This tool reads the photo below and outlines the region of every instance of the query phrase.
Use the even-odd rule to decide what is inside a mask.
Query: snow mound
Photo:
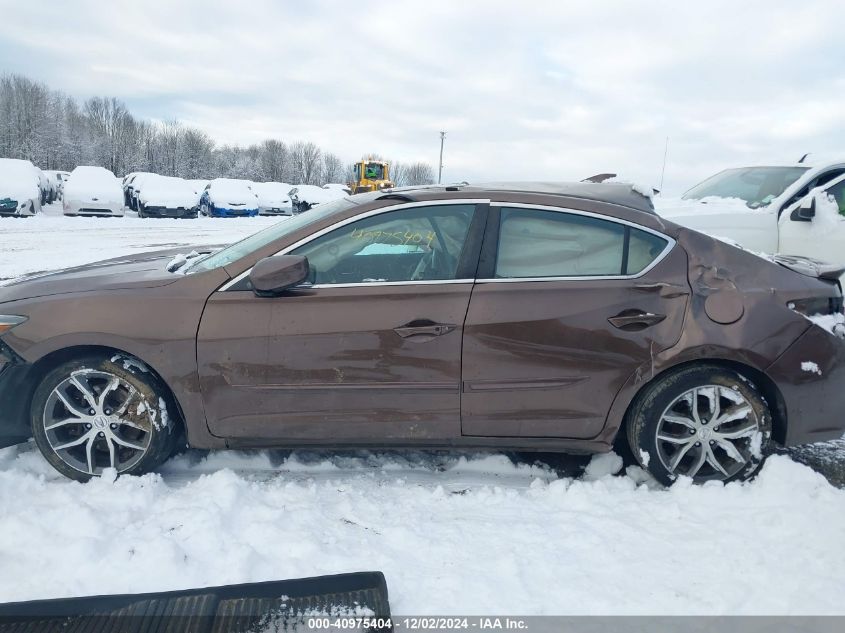
[[[650,488],[641,469],[629,468],[629,476],[603,476],[596,480],[560,478],[547,469],[513,464],[502,455],[421,456],[417,453],[332,455],[300,453],[190,453],[170,463],[160,474],[99,479],[83,485],[60,478],[33,449],[0,449],[0,561],[0,601],[136,591],[154,591],[355,571],[364,566],[385,572],[395,614],[845,614],[841,593],[845,577],[845,491],[831,487],[822,476],[784,457],[771,457],[754,483],[694,486],[684,479],[670,488]],[[610,454],[596,459],[593,474],[615,471],[616,458]],[[695,560],[695,574],[680,574],[690,560]],[[561,573],[578,582],[561,582]]]
[[[611,451],[612,452],[598,454],[594,455],[585,470],[585,478],[593,480],[618,473],[623,467],[623,458]]]

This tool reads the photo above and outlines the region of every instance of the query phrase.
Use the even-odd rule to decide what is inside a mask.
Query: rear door
[[[648,371],[649,358],[679,341],[689,291],[686,254],[668,237],[640,227],[578,210],[510,204],[500,207],[493,204],[477,279],[463,332],[462,435],[469,436],[592,438],[602,430],[615,394],[635,371]]]
[[[470,201],[404,205],[382,209],[332,227],[285,252],[307,256],[314,276],[312,285],[300,287],[276,297],[258,297],[244,284],[215,293],[208,301],[198,333],[197,352],[202,392],[210,431],[217,436],[255,441],[311,440],[367,443],[419,439],[446,439],[460,436],[461,337],[476,268],[487,206]]]

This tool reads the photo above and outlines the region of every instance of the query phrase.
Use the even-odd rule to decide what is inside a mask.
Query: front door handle
[[[446,334],[456,329],[457,325],[437,323],[429,320],[416,320],[409,323],[393,329],[400,337],[421,342]]]
[[[651,313],[633,309],[623,311],[617,315],[608,318],[608,321],[615,327],[624,331],[639,331],[662,322],[666,317],[666,315]]]

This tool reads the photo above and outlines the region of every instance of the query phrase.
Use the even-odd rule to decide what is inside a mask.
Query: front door
[[[779,227],[780,240],[779,253],[787,255],[798,255],[812,258],[833,264],[845,264],[845,180],[840,180],[821,191],[816,190],[807,195],[815,197],[815,214],[812,218],[804,219],[798,214],[803,201],[798,201],[784,211],[780,218]]]
[[[480,270],[465,323],[463,349],[462,433],[466,436],[547,437],[588,439],[601,432],[615,395],[633,373],[647,366],[651,356],[675,344],[680,336],[689,291],[685,253],[669,238],[644,229],[578,211],[512,205],[491,213],[491,227],[498,227],[498,235],[485,238],[484,262],[494,262],[489,270]]]
[[[479,231],[475,204],[427,204],[381,210],[335,227],[286,252],[308,257],[314,283],[274,297],[258,297],[249,289],[217,292],[209,299],[198,333],[198,363],[209,428],[218,437],[356,442],[449,438],[459,436],[461,337],[472,286],[480,239],[467,239]]]

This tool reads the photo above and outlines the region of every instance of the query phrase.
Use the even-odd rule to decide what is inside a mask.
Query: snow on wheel
[[[167,459],[174,447],[177,435],[173,419],[167,407],[168,395],[146,366],[131,357],[115,355],[111,357],[88,357],[63,363],[47,373],[35,391],[31,411],[31,423],[36,444],[46,459],[63,475],[82,481],[101,474],[111,467],[119,473],[138,474],[151,470]]]
[[[638,398],[628,416],[628,439],[634,455],[642,466],[650,471],[661,482],[668,485],[682,475],[696,482],[746,480],[755,474],[764,460],[764,451],[771,437],[772,417],[768,405],[755,385],[734,370],[705,365],[684,369],[660,379]]]

